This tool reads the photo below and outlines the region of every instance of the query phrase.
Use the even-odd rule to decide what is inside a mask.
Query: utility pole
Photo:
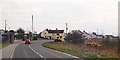
[[[67,27],[68,23],[64,23],[66,24],[66,33],[67,35],[68,25]]]
[[[7,26],[6,21],[8,20],[5,20],[5,32],[6,30],[6,24]]]
[[[33,38],[33,14],[32,16],[32,40]]]
[[[32,34],[33,32],[33,14],[32,16]]]

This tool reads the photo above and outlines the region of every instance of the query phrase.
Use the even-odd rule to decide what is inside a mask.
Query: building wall
[[[2,34],[4,34],[4,30],[1,30],[0,28],[0,41],[2,41]]]
[[[49,39],[54,39],[52,40],[58,39],[64,41],[64,33],[59,33],[59,35],[56,34],[58,33],[47,33],[49,32],[45,30],[41,32],[41,37]]]
[[[84,38],[90,39],[92,37],[89,35],[84,33],[84,35],[83,33]]]
[[[53,40],[58,39],[64,41],[64,33],[58,33],[60,35],[57,35],[57,33],[48,33],[49,34],[45,34],[46,38],[51,39],[55,39]]]
[[[97,36],[93,34],[91,34],[91,38],[97,38]]]
[[[45,30],[41,32],[41,37],[46,38],[48,36],[48,32]]]

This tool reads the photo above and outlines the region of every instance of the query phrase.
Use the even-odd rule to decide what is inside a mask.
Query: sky
[[[118,34],[118,1],[120,0],[1,0],[0,3],[0,29],[4,29],[4,20],[7,20],[7,29],[11,29],[16,30],[19,28],[23,28],[26,31],[31,31],[32,29],[32,14],[34,17],[34,31],[40,32],[47,28],[50,29],[54,29],[58,28],[59,29],[64,29],[65,31],[65,23],[69,23],[68,24],[69,31],[74,30],[85,30],[90,33],[91,32],[98,32],[98,34],[111,34],[115,35]]]

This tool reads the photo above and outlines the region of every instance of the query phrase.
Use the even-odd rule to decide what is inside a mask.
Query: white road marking
[[[29,44],[29,48],[38,55],[42,58],[44,58],[44,57],[37,52],[32,48],[31,47]],[[47,59],[43,59],[45,60]]]
[[[40,54],[38,53],[36,52],[36,54]]]
[[[43,56],[42,55],[38,55],[41,56],[43,59]]]
[[[74,58],[80,58],[75,56],[62,52],[58,51],[52,49],[46,48],[48,49],[55,52],[63,54],[70,56]]]
[[[9,58],[13,58],[14,50],[15,52],[15,48],[14,46],[13,50],[10,55]],[[15,45],[14,43],[13,45]]]

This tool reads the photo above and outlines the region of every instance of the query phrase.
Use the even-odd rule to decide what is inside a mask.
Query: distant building
[[[90,34],[92,39],[97,38],[97,35],[92,33],[93,34]]]
[[[45,30],[41,32],[41,37],[48,39],[55,39],[53,40],[57,39],[63,41],[64,41],[64,30],[60,30],[56,29],[57,30],[52,30],[48,29],[50,30],[46,29]]]
[[[105,37],[102,35],[97,35],[97,38],[102,39]]]
[[[6,32],[2,29],[0,29],[0,34],[4,34]]]
[[[105,35],[105,38],[112,39],[115,37],[112,35]]]
[[[84,38],[87,39],[96,39],[98,37],[96,33],[95,32],[91,33],[86,33],[88,32],[84,31],[82,32],[81,32]]]
[[[2,29],[0,29],[0,42],[2,40],[3,36],[2,35],[6,32]]]
[[[113,36],[113,38],[118,39],[119,39],[119,36]]]
[[[90,39],[91,37],[91,35],[85,31],[81,32],[83,33],[83,37],[86,39]]]

